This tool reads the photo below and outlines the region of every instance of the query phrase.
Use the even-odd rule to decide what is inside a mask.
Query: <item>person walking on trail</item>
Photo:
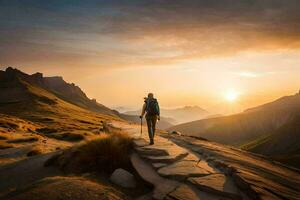
[[[155,99],[153,93],[149,93],[147,98],[145,98],[144,103],[140,117],[142,119],[146,112],[146,116],[145,116],[147,124],[148,132],[150,141],[150,145],[152,145],[154,144],[154,140],[156,125],[157,120],[160,120],[160,112],[159,105],[157,99]]]

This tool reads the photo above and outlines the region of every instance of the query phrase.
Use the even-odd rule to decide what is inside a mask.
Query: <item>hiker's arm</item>
[[[156,107],[157,105],[158,116],[158,120],[160,120],[160,108],[158,103],[157,101]]]
[[[145,113],[146,109],[146,103],[144,103],[142,110],[141,116],[139,117],[143,117]]]

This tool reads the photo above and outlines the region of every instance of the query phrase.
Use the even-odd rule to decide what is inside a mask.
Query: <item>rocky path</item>
[[[276,163],[268,161],[261,157],[230,147],[204,140],[172,134],[162,133],[155,136],[155,145],[149,145],[147,133],[140,135],[140,131],[138,126],[130,126],[126,125],[121,127],[135,137],[135,148],[136,152],[132,155],[131,160],[137,171],[143,179],[154,186],[153,192],[140,198],[141,199],[203,200],[250,199],[300,199],[300,180],[299,171],[287,168]]]

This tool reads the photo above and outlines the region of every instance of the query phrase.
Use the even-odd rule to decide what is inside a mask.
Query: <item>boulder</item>
[[[180,135],[181,137],[182,133],[178,131],[177,131],[172,131],[171,134]]]
[[[133,175],[127,171],[123,169],[119,168],[114,171],[110,177],[110,181],[117,185],[118,185],[125,188],[134,188],[136,187],[136,183],[135,179]]]

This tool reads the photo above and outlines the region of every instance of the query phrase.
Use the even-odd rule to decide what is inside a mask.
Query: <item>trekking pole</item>
[[[140,135],[140,139],[142,136],[142,124],[143,126],[142,121],[142,117],[140,118],[141,120],[141,126]]]

